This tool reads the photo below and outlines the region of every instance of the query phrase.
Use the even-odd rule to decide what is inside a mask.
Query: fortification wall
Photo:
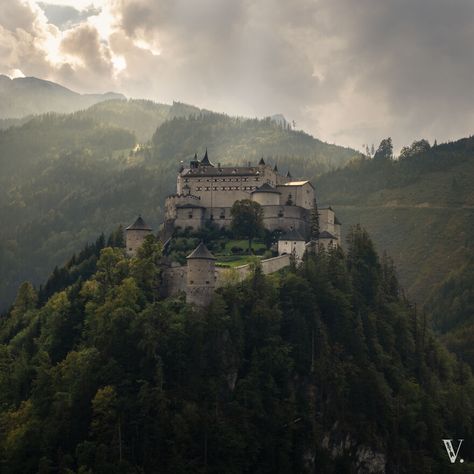
[[[178,267],[174,267],[168,268],[163,271],[163,288],[162,293],[166,296],[172,296],[176,294],[181,291],[186,291],[187,273],[187,266],[180,266]]]
[[[264,260],[261,262],[263,274],[268,274],[273,273],[282,269],[290,264],[290,255],[283,255]]]
[[[187,285],[187,266],[167,268],[163,273],[163,295],[170,296],[176,295],[178,292],[183,291],[194,301],[199,299],[202,294],[206,300],[208,297],[209,289],[199,287],[190,289]],[[215,267],[215,288],[223,286],[227,284],[234,284],[244,280],[250,273],[252,267],[249,264],[231,268],[229,267]],[[290,264],[290,255],[283,255],[261,261],[262,271],[265,274],[270,274],[280,270]]]

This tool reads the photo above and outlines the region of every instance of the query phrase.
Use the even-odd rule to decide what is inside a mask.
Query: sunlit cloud
[[[241,2],[209,0],[0,0],[0,73],[33,75],[58,82],[81,92],[119,91],[129,96],[150,98],[164,102],[180,100],[203,107],[237,115],[262,116],[283,113],[288,120],[328,141],[359,147],[363,143],[374,143],[391,134],[397,147],[420,137],[439,141],[470,134],[474,128],[473,97],[471,82],[474,72],[472,20],[474,5],[471,0],[453,0],[449,3],[438,0],[359,0],[356,7],[352,0],[294,0],[248,0]]]

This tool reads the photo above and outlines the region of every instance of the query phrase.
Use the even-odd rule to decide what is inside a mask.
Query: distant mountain
[[[49,112],[55,112],[68,113],[89,107],[94,104],[105,100],[118,99],[126,99],[122,94],[110,92],[103,94],[80,94],[60,85],[56,83],[32,77],[17,78],[11,79],[8,76],[0,75],[0,119],[12,119]]]
[[[162,125],[165,121],[177,118],[189,118],[187,117],[211,113],[211,112],[200,109],[194,106],[175,101],[172,105],[158,103],[148,100],[131,99],[127,100],[109,100],[100,102],[85,110],[78,112],[79,116],[91,118],[103,124],[120,127],[133,132],[136,136],[139,142],[144,143],[151,139],[157,128]]]
[[[240,163],[250,161],[257,163],[261,156],[278,165],[285,173],[289,166],[293,176],[314,176],[346,163],[358,154],[353,150],[326,144],[305,133],[282,128],[270,120],[234,118],[206,111],[181,103],[166,105],[134,100],[113,100],[97,104],[86,110],[67,115],[49,114],[36,117],[24,124],[0,132],[0,302],[0,312],[11,303],[20,283],[27,279],[39,285],[56,265],[62,265],[67,258],[102,231],[108,232],[142,212],[156,230],[163,217],[163,206],[166,195],[175,191],[176,174],[180,160],[189,160],[195,152],[203,153],[207,146],[213,161]],[[155,130],[152,141],[139,147],[137,142],[146,142]]]

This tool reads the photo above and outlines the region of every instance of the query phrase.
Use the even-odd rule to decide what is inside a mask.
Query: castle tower
[[[193,303],[199,306],[207,306],[211,300],[216,286],[215,263],[216,258],[211,254],[202,241],[191,254],[187,256],[187,273],[186,302]]]
[[[143,243],[144,239],[148,235],[152,232],[152,228],[146,224],[140,215],[139,215],[135,222],[129,226],[125,229],[126,239],[126,251],[128,256],[131,257],[135,256],[138,249]]]
[[[280,204],[280,197],[281,193],[278,190],[267,183],[264,184],[251,192],[252,200],[258,203],[262,206],[272,205],[276,205],[276,206]]]

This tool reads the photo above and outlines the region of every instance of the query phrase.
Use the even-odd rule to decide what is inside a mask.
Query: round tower
[[[281,193],[278,190],[267,183],[264,183],[263,185],[256,189],[252,191],[252,200],[258,203],[262,206],[273,205],[280,205],[280,197]]]
[[[207,306],[210,302],[216,286],[215,263],[216,258],[211,254],[202,241],[191,254],[187,256],[187,276],[186,299],[187,303],[193,303],[199,306]]]
[[[131,257],[135,256],[138,249],[143,243],[144,239],[148,235],[152,232],[152,228],[146,224],[140,215],[139,215],[135,222],[129,226],[125,229],[126,239],[126,249],[127,255]]]

